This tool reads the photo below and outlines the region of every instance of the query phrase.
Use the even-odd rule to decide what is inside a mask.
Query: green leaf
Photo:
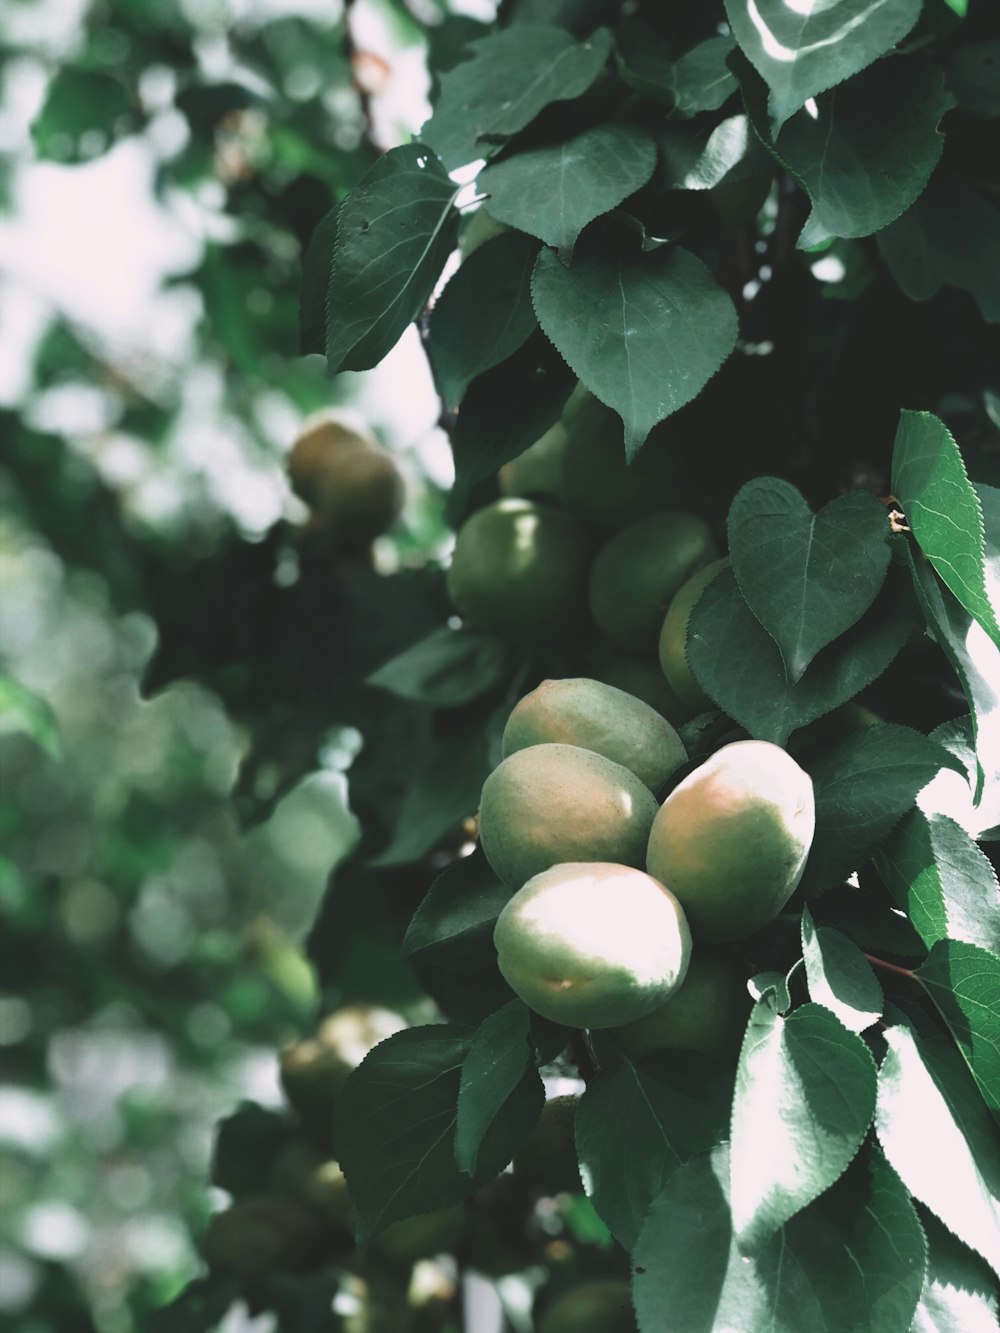
[[[1000,249],[995,240],[1000,222],[1000,209],[972,184],[960,178],[947,176],[939,172],[914,205],[891,225],[877,234],[878,248],[897,283],[911,300],[927,300],[946,285],[968,292],[976,302],[984,319],[993,323],[1000,321]]]
[[[478,247],[461,265],[432,308],[426,344],[440,395],[449,407],[456,408],[472,379],[497,365],[519,349],[538,326],[529,294],[531,275],[538,247],[529,237],[508,232]]]
[[[872,234],[898,218],[920,195],[941,155],[944,139],[937,126],[954,102],[939,68],[916,59],[882,60],[862,74],[818,98],[813,115],[809,110],[798,111],[773,138],[767,126],[766,88],[751,70],[746,73],[744,92],[756,132],[776,158],[805,189],[814,208],[804,227],[798,248],[808,248],[814,236],[862,237]]]
[[[951,768],[956,762],[948,752],[918,732],[896,724],[874,724],[848,735],[830,749],[824,749],[808,769],[813,780],[816,806],[816,831],[801,883],[807,895],[833,886],[861,866],[878,844],[913,807],[919,792],[946,766]]]
[[[327,299],[337,232],[337,209],[333,208],[325,214],[314,230],[306,248],[302,263],[302,279],[300,289],[299,318],[299,350],[301,355],[325,354],[326,342]]]
[[[983,514],[978,495],[970,483],[958,448],[946,424],[929,412],[902,411],[893,449],[892,486],[916,541],[942,579],[965,608],[1000,647],[1000,625],[997,608],[1000,604],[1000,584],[994,571],[987,566]]]
[[[988,751],[985,744],[974,742],[975,729],[972,717],[967,714],[941,723],[930,735],[956,758],[964,769],[964,780],[944,769],[932,785],[922,792],[919,804],[926,814],[941,814],[953,819],[973,838],[988,841],[1000,840],[1000,751]],[[978,625],[970,621],[978,638],[993,650],[994,646]],[[973,804],[977,780],[983,785],[978,805]],[[987,767],[983,784],[983,764]]]
[[[581,1175],[588,1196],[616,1239],[628,1249],[634,1244],[648,1206],[680,1164],[709,1149],[724,1135],[733,1078],[709,1058],[678,1052],[669,1057],[651,1057],[635,1063],[627,1058],[605,1070],[585,1089],[576,1114],[575,1133]]]
[[[445,75],[433,114],[421,131],[421,139],[435,151],[449,171],[490,155],[511,136],[525,127],[551,103],[578,97],[589,88],[603,68],[611,48],[611,37],[606,29],[599,29],[581,43],[564,29],[547,25],[522,23],[500,30],[470,45],[471,56]]]
[[[997,77],[997,69],[1000,64],[1000,39],[996,39],[956,47],[951,51],[947,66],[948,85],[956,97],[957,105],[964,111],[987,117],[1000,117],[1000,81]]]
[[[802,946],[810,998],[830,1010],[849,1031],[860,1033],[870,1026],[881,1016],[883,1009],[883,995],[878,981],[860,949],[840,931],[828,926],[815,926],[807,907],[802,914]]]
[[[348,1078],[337,1102],[335,1137],[342,1166],[358,1213],[357,1232],[359,1245],[364,1245],[393,1221],[460,1202],[504,1168],[533,1125],[541,1108],[534,1094],[512,1094],[486,1132],[479,1153],[479,1164],[475,1177],[459,1171],[454,1156],[454,1137],[462,1066],[472,1044],[469,1029],[446,1023],[407,1029],[378,1044]]]
[[[270,1173],[272,1162],[278,1151],[291,1137],[290,1124],[283,1115],[250,1102],[242,1102],[237,1110],[218,1123],[212,1156],[211,1177],[212,1183],[238,1199],[266,1192],[270,1186]]]
[[[829,0],[823,5],[786,4],[784,0],[726,0],[725,9],[737,43],[768,85],[770,114],[776,130],[811,98],[860,72],[888,51],[912,29],[920,15],[921,0]]]
[[[679,124],[668,122],[657,128],[656,135],[660,160],[654,180],[655,187],[664,190],[709,190],[721,184],[734,184],[773,170],[773,163],[752,131],[746,115],[736,114],[716,124],[706,136],[703,122]]]
[[[384,664],[368,677],[367,683],[404,699],[437,707],[455,707],[472,701],[497,685],[504,677],[508,668],[508,655],[504,644],[496,638],[466,628],[454,629],[442,625]]]
[[[462,1067],[457,1114],[454,1150],[458,1168],[470,1175],[475,1175],[484,1135],[516,1090],[526,1103],[533,1096],[540,1115],[545,1099],[545,1089],[533,1063],[534,1048],[531,1038],[531,1011],[519,1000],[515,999],[485,1019],[478,1028]]]
[[[7,732],[20,732],[28,735],[54,759],[61,758],[61,745],[58,726],[54,712],[46,701],[9,675],[0,672],[0,734]]]
[[[478,847],[472,854],[455,861],[438,876],[412,918],[403,943],[404,957],[431,961],[443,965],[474,955],[485,941],[491,941],[496,918],[512,894],[494,873]]]
[[[920,1218],[928,1240],[928,1265],[923,1287],[910,1333],[995,1333],[998,1325],[998,1306],[996,1285],[988,1269],[977,1256],[964,1246],[929,1213]]]
[[[587,389],[624,419],[626,453],[631,460],[653,426],[696,396],[734,348],[738,320],[730,298],[716,283],[706,265],[686,251],[670,245],[649,253],[615,253],[594,248],[578,254],[570,268],[565,268],[550,249],[539,253],[532,284],[533,300],[541,327]]]
[[[765,999],[754,1006],[739,1059],[732,1110],[731,1171],[733,1226],[741,1252],[752,1252],[842,1175],[867,1135],[875,1108],[876,1074],[874,1062],[865,1044],[826,1009],[814,1003],[803,1004],[784,1017],[775,1013]]]
[[[727,63],[728,57],[735,47],[732,38],[727,36],[715,36],[701,42],[671,64],[666,84],[673,96],[675,115],[690,116],[699,112],[715,110],[721,107],[736,90],[737,82]]]
[[[765,477],[746,482],[731,504],[727,523],[731,565],[747,605],[778,645],[791,683],[798,682],[817,652],[853,626],[870,607],[884,583],[890,559],[885,507],[874,497],[858,490],[836,498],[814,515],[797,488],[777,478]]]
[[[656,149],[650,136],[639,127],[618,123],[606,123],[589,129],[566,142],[524,150],[483,170],[476,185],[489,196],[490,215],[563,251],[570,252],[584,226],[614,208],[648,182],[656,162]]]
[[[449,515],[456,524],[464,513],[475,485],[493,476],[501,466],[529,448],[557,422],[575,384],[572,372],[540,331],[502,364],[477,377],[466,392],[451,439],[455,463],[455,481],[449,503]]]
[[[912,633],[914,618],[903,576],[890,569],[885,585],[869,611],[851,630],[821,652],[797,684],[788,683],[779,649],[746,605],[732,570],[723,570],[712,580],[696,604],[690,620],[685,655],[699,685],[731,717],[756,738],[784,744],[791,732],[852,698],[884,672]]]
[[[116,123],[134,106],[129,90],[116,76],[103,71],[64,64],[49,81],[44,104],[31,125],[31,136],[40,157],[76,163],[95,156],[95,152],[88,150],[84,136],[97,135],[98,153],[111,147]]]
[[[874,856],[880,876],[929,948],[945,937],[1000,952],[1000,888],[994,868],[973,838],[952,819],[918,809],[911,812]]]
[[[326,349],[329,372],[370,369],[381,361],[424,308],[456,239],[458,215],[453,206],[458,191],[439,161],[423,145],[414,143],[386,151],[339,207],[327,296]]]
[[[924,963],[914,973],[930,995],[949,1028],[989,1108],[995,1112],[1000,1111],[1000,956],[974,944],[943,939],[934,945]]]
[[[670,1311],[671,1326],[689,1333],[842,1333],[849,1329],[875,1333],[907,1333],[921,1289],[926,1250],[919,1220],[901,1184],[876,1153],[863,1153],[840,1182],[788,1223],[749,1258],[736,1248],[728,1199],[730,1167],[726,1145],[678,1169],[651,1206],[633,1254],[633,1297],[641,1333],[662,1333],[664,1311]]]
[[[908,1027],[892,1025],[884,1034],[889,1048],[879,1072],[876,1132],[886,1157],[913,1196],[932,1210],[959,1239],[988,1261],[995,1271],[1000,1271],[1000,1147],[995,1126],[957,1052],[942,1038],[918,1038]]]
[[[988,800],[990,785],[1000,785],[1000,670],[1000,648],[941,581],[929,562],[901,535],[898,539],[922,613],[930,631],[958,677],[970,709],[975,757],[974,799],[978,802]]]

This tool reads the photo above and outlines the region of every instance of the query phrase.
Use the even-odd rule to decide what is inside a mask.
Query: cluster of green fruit
[[[814,834],[815,813],[811,778],[783,749],[768,742],[745,740],[725,745],[683,777],[660,806],[655,795],[688,762],[684,746],[675,728],[645,702],[601,681],[577,678],[544,682],[515,706],[503,734],[503,759],[484,784],[479,815],[481,847],[496,874],[515,891],[498,918],[494,935],[500,969],[515,992],[539,1015],[572,1027],[618,1030],[618,1038],[633,1055],[668,1046],[718,1051],[728,1045],[745,1009],[745,993],[735,961],[720,946],[747,938],[778,915],[799,882]]]
[[[337,548],[350,552],[362,551],[397,522],[403,509],[404,486],[401,474],[391,455],[369,436],[355,430],[329,412],[314,419],[297,437],[287,461],[291,487],[310,509],[312,526],[330,538]]]

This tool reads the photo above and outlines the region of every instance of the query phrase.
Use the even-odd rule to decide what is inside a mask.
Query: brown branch
[[[873,966],[888,971],[906,978],[910,980],[916,980],[914,972],[873,956],[867,953],[862,954],[868,962]]]

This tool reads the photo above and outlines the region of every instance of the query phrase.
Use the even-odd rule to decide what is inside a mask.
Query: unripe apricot
[[[687,712],[692,715],[713,707],[713,702],[697,683],[687,661],[686,648],[689,621],[695,605],[708,585],[721,570],[729,566],[728,557],[712,562],[700,569],[685,582],[670,602],[660,633],[658,650],[661,667],[668,683]]]
[[[684,981],[664,1003],[647,1015],[608,1034],[625,1054],[636,1060],[664,1050],[685,1050],[720,1056],[731,1054],[739,1046],[751,1005],[745,971],[728,952],[699,943],[694,946]]]
[[[636,1324],[632,1309],[628,1282],[608,1278],[587,1281],[558,1297],[544,1313],[538,1323],[538,1333],[634,1333]]]
[[[314,512],[318,522],[342,547],[364,546],[393,526],[402,511],[404,493],[402,478],[392,457],[371,438],[360,434],[333,418],[323,418],[307,429],[296,440],[288,460],[289,477],[294,490]]]

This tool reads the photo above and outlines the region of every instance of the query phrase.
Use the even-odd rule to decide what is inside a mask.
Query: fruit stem
[[[865,952],[863,955],[872,966],[877,967],[904,977],[911,980],[915,980],[915,975],[913,971],[903,968],[871,955]]]

